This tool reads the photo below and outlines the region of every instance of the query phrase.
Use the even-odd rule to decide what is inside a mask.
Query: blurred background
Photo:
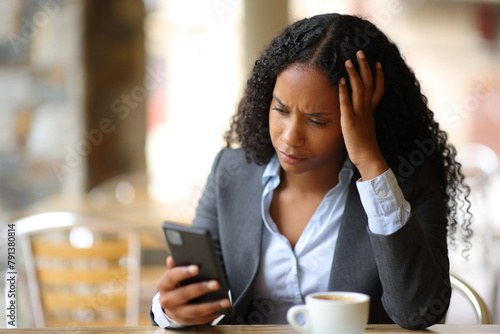
[[[493,257],[500,251],[500,219],[495,209],[500,197],[498,158],[500,151],[500,1],[432,0],[183,0],[2,0],[0,6],[0,223],[4,226],[18,218],[45,212],[64,211],[111,218],[161,236],[161,221],[168,220],[190,223],[215,153],[223,146],[222,136],[235,109],[254,61],[272,37],[292,21],[319,13],[334,12],[360,15],[372,21],[396,43],[416,74],[438,120],[458,149],[472,192],[475,235],[468,261],[458,252],[451,250],[452,268],[475,287],[491,308],[495,322],[500,323],[499,261]],[[142,324],[147,325],[149,304],[164,262],[165,247],[145,243],[141,265],[151,272],[142,282]],[[447,318],[449,322],[475,322],[474,315],[459,308]],[[28,314],[21,319],[27,326],[33,323]],[[6,268],[5,256],[1,255],[1,269]]]

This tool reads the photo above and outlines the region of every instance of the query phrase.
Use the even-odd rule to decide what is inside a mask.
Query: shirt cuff
[[[159,292],[157,292],[152,301],[152,311],[154,316],[154,320],[160,328],[167,328],[175,329],[184,328],[188,326],[179,323],[174,320],[170,319],[164,312],[162,308],[161,304],[159,300]]]
[[[393,171],[389,168],[387,171],[373,179],[365,181],[358,180],[356,183],[357,187],[363,207],[368,217],[368,225],[371,232],[377,234],[389,235],[395,232],[405,225],[411,211],[411,206],[405,199]]]

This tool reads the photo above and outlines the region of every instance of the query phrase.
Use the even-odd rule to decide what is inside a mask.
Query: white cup
[[[369,303],[370,297],[365,294],[353,292],[324,292],[306,295],[306,305],[297,305],[290,308],[287,313],[287,320],[295,329],[303,333],[314,334],[362,334],[368,321],[369,311]],[[301,324],[296,320],[299,315],[303,315],[304,323]]]

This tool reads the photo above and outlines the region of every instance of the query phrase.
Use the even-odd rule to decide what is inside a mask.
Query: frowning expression
[[[278,155],[282,167],[285,171],[298,174],[312,171],[321,172],[330,172],[343,163],[346,153],[340,125],[340,107],[337,87],[333,86],[321,71],[305,64],[292,64],[278,75],[274,89],[269,115],[270,136],[274,147]]]

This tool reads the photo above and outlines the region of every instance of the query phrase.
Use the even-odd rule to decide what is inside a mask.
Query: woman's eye
[[[311,119],[310,122],[314,125],[320,127],[322,127],[326,125],[326,123],[325,122],[321,122],[314,120]]]
[[[288,112],[284,110],[277,107],[273,107],[272,109],[278,111],[278,112],[283,114],[287,114]]]

